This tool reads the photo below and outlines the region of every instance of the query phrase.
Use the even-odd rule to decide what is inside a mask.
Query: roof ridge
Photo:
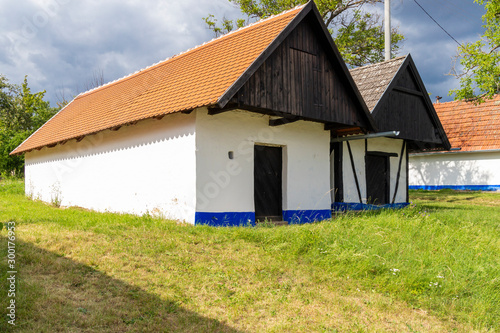
[[[473,104],[473,101],[469,100],[461,99],[460,100],[456,100],[445,102],[441,102],[433,103],[433,105],[447,104],[463,102]],[[482,103],[483,105],[486,103],[490,103],[500,98],[500,94],[495,94],[491,99],[487,99]],[[477,107],[482,106],[480,105],[474,105]]]
[[[186,50],[159,61],[148,66],[131,73],[119,78],[103,84],[99,86],[80,93],[72,100],[74,100],[84,95],[91,94],[97,91],[108,87],[118,83],[126,80],[138,74],[144,73],[156,67],[178,58],[190,52],[201,48],[209,44],[214,43],[222,39],[235,34],[249,28],[259,24],[263,24],[272,19],[282,16],[298,9],[307,5],[307,4],[298,5],[292,8],[282,12],[257,21],[222,35],[214,38],[201,44],[197,45]]]
[[[365,69],[371,67],[396,61],[407,57],[408,55],[409,54],[402,56],[401,56],[380,62],[363,66],[358,67],[348,70],[351,71],[355,71],[361,69]]]

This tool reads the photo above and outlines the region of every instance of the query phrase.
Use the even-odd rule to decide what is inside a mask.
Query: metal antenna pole
[[[384,18],[385,24],[385,59],[386,61],[391,59],[391,32],[390,11],[390,0],[385,0],[384,4],[385,10],[385,14]]]

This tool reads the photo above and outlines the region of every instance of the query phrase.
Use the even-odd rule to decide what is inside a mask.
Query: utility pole
[[[386,61],[391,59],[391,32],[390,11],[390,0],[385,0],[384,2],[385,12],[384,16],[385,28],[385,59]]]

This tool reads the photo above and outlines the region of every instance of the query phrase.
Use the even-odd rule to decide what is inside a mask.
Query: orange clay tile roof
[[[128,76],[79,95],[10,154],[16,154],[80,137],[147,118],[216,104],[218,100],[298,14],[305,7],[303,5],[273,17],[261,21],[216,39]]]
[[[500,95],[496,95],[493,99],[484,101],[486,102],[476,105],[471,102],[457,101],[442,103],[435,103],[434,106],[451,144],[452,148],[461,148],[461,151],[474,151],[500,149]]]

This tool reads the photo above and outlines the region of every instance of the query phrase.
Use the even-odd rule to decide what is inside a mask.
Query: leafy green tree
[[[384,61],[384,30],[379,16],[362,10],[364,5],[372,5],[383,2],[383,0],[316,0],[315,2],[321,15],[346,63],[354,67]],[[275,15],[299,5],[307,2],[307,0],[228,0],[240,7],[241,12],[251,19],[260,19]],[[217,25],[217,19],[211,14],[204,19],[209,29],[213,30],[216,36],[231,31],[234,26],[239,27],[245,25],[245,20],[239,19],[234,22],[223,17],[222,26]],[[395,55],[399,48],[399,44],[405,37],[396,29],[392,29],[391,46],[391,53]]]
[[[480,103],[500,92],[500,0],[475,0],[476,3],[485,6],[485,13],[482,18],[485,31],[479,40],[473,43],[464,44],[458,47],[458,58],[464,69],[458,74],[454,68],[451,72],[460,79],[460,88],[449,91],[451,96],[453,93],[456,100],[464,99],[473,100]]]
[[[43,100],[46,91],[32,93],[28,85],[27,76],[20,87],[9,83],[5,77],[0,75],[0,173],[3,175],[9,175],[20,176],[23,174],[24,162],[24,156],[9,156],[9,153],[25,140],[32,133],[41,126],[57,112],[59,108],[51,108],[49,102]]]

